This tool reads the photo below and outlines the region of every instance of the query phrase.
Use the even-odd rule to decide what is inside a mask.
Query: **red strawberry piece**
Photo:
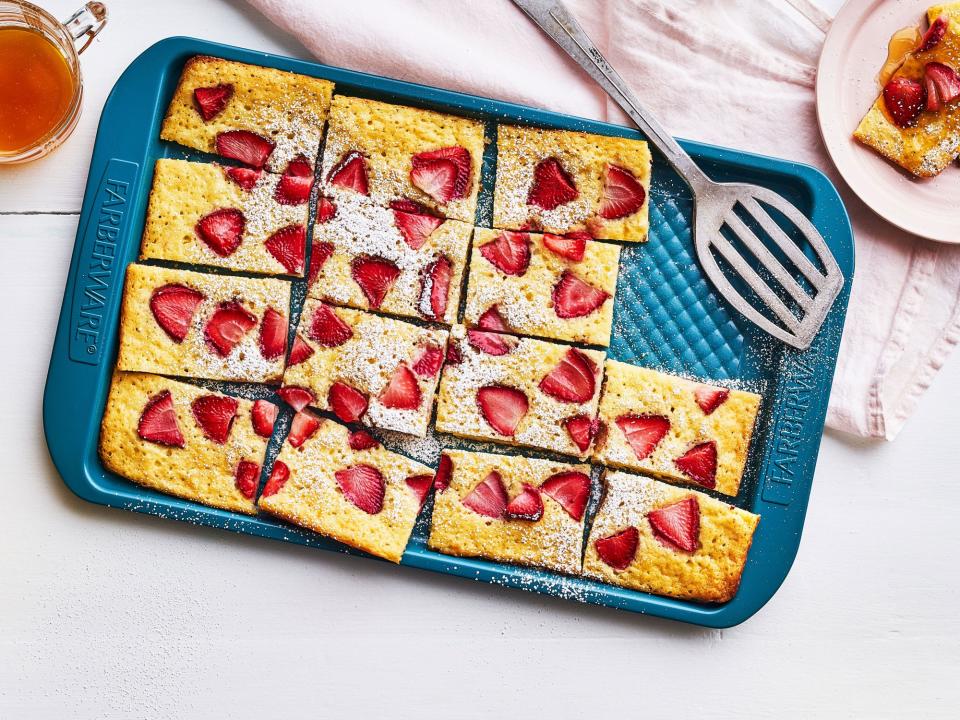
[[[376,309],[380,307],[386,295],[401,272],[393,262],[377,257],[361,257],[354,260],[351,267],[351,275],[360,288],[372,308]]]
[[[552,475],[540,485],[540,491],[560,504],[572,519],[578,521],[582,519],[589,498],[590,486],[590,477],[583,472],[575,471],[566,471]]]
[[[937,62],[932,62],[925,65],[924,84],[927,97],[926,108],[932,111],[938,111],[946,104],[951,102],[960,96],[960,77],[954,69],[947,65]]]
[[[348,443],[351,449],[358,451],[375,448],[379,446],[378,442],[374,437],[364,430],[351,431],[348,438]]]
[[[446,256],[441,255],[424,269],[421,279],[421,294],[418,308],[425,317],[438,321],[443,321],[447,309],[449,292],[452,274],[452,264]]]
[[[219,355],[225,357],[229,355],[233,349],[243,338],[257,324],[255,316],[242,307],[239,302],[232,301],[221,304],[208,321],[204,331],[206,340],[211,348]]]
[[[369,514],[374,515],[382,510],[385,491],[385,481],[383,476],[377,468],[367,464],[360,464],[339,470],[335,474],[336,481],[346,499],[360,509]]]
[[[904,77],[894,77],[885,85],[883,92],[884,104],[894,123],[900,127],[908,127],[914,123],[923,110],[927,99],[924,87],[919,83]]]
[[[314,174],[312,162],[304,154],[299,154],[289,162],[284,174],[303,177],[310,176]]]
[[[500,473],[495,470],[489,473],[470,493],[461,500],[462,504],[480,515],[495,518],[503,517],[508,504],[508,496],[501,477]]]
[[[553,291],[552,295],[554,310],[557,316],[562,319],[581,317],[587,316],[598,309],[610,296],[607,292],[594,287],[583,280],[570,270],[565,270]]]
[[[251,412],[252,425],[255,431],[259,436],[268,438],[272,436],[274,425],[279,413],[279,409],[275,404],[263,399],[259,399],[254,402]]]
[[[241,460],[238,464],[235,476],[235,485],[244,497],[251,499],[255,497],[259,481],[261,469],[259,464],[248,460]]]
[[[548,211],[579,198],[579,193],[572,179],[562,166],[557,158],[551,157],[541,161],[534,170],[532,185],[527,198],[527,204],[536,206]]]
[[[596,376],[597,368],[593,361],[581,351],[571,347],[565,354],[561,360],[539,383],[540,390],[559,401],[573,403],[582,403],[592,399],[596,389]]]
[[[262,175],[262,171],[255,169],[244,167],[235,167],[231,166],[224,169],[228,178],[234,182],[245,191],[250,191]]]
[[[435,377],[442,366],[445,354],[443,349],[431,344],[425,344],[421,348],[419,353],[413,363],[412,368],[413,372],[422,377]]]
[[[480,316],[477,322],[477,327],[484,330],[499,332],[509,332],[510,328],[500,313],[497,305],[492,305]]]
[[[349,385],[340,381],[336,381],[330,387],[328,393],[328,407],[342,422],[357,422],[367,410],[368,400],[365,394]]]
[[[530,256],[530,242],[529,235],[523,232],[503,231],[497,238],[479,247],[479,253],[505,275],[520,276],[524,274],[529,266]]]
[[[946,33],[950,20],[947,15],[943,14],[936,18],[922,37],[918,50],[922,52],[929,51],[938,44],[942,40]]]
[[[278,312],[272,308],[268,308],[264,314],[261,326],[259,342],[261,353],[265,359],[272,360],[282,356],[286,349],[288,323],[286,316]]]
[[[295,335],[288,361],[288,366],[293,366],[304,362],[314,354],[314,349],[298,334]]]
[[[440,456],[438,468],[434,476],[434,487],[439,492],[445,491],[449,485],[452,478],[453,466],[451,457],[445,453]]]
[[[691,448],[685,454],[674,461],[676,466],[687,476],[696,483],[709,489],[716,488],[717,451],[715,441],[706,441]]]
[[[317,431],[321,424],[321,419],[308,410],[301,410],[294,415],[289,432],[286,440],[295,448],[299,447]]]
[[[668,547],[688,552],[695,552],[699,546],[700,518],[700,510],[699,505],[695,497],[691,496],[680,501],[650,512],[647,515],[655,537]]]
[[[235,398],[219,395],[204,395],[196,398],[191,404],[192,414],[205,437],[219,444],[224,444],[227,440],[240,403]]]
[[[350,189],[364,195],[369,195],[366,159],[360,152],[352,151],[345,155],[338,165],[333,168],[329,174],[327,180],[329,184]]]
[[[539,521],[542,517],[544,508],[538,489],[532,486],[525,484],[522,491],[508,503],[505,509],[505,514],[507,518],[533,521]]]
[[[596,420],[592,419],[586,415],[578,415],[567,418],[563,423],[566,430],[572,441],[581,452],[585,452],[589,447],[596,430]]]
[[[158,444],[174,447],[184,447],[185,441],[178,425],[172,397],[170,390],[165,390],[149,399],[139,419],[137,432],[141,439]]]
[[[179,343],[184,340],[189,331],[195,311],[199,305],[205,298],[203,294],[191,288],[178,284],[172,284],[159,287],[152,293],[149,305],[156,322],[173,341]]]
[[[717,409],[722,403],[726,401],[730,393],[728,389],[705,385],[701,385],[694,390],[694,399],[697,404],[706,415],[709,415]]]
[[[449,365],[457,365],[461,363],[463,359],[461,349],[458,343],[452,342],[448,344],[445,361]]]
[[[638,460],[646,459],[670,429],[670,422],[666,417],[653,415],[625,415],[617,418],[615,422],[624,434],[627,442],[630,446]]]
[[[257,134],[243,130],[237,130],[219,133],[216,138],[217,153],[225,157],[233,159],[256,168],[261,168],[265,165],[275,146],[273,142]]]
[[[404,364],[400,364],[391,376],[385,389],[379,397],[380,403],[386,407],[395,409],[414,410],[420,407],[422,398],[418,382],[413,372]]]
[[[517,342],[515,338],[492,332],[477,330],[469,330],[467,333],[467,339],[471,346],[487,354],[494,356],[502,356],[509,353],[515,347]]]
[[[469,152],[461,146],[451,146],[432,151],[420,153],[411,158],[410,184],[424,192],[438,202],[443,203],[466,196],[470,181],[472,162]]]
[[[283,487],[289,478],[290,474],[290,469],[282,460],[276,460],[267,481],[264,486],[261,497],[268,497],[277,494]]]
[[[407,477],[405,481],[407,485],[413,492],[415,496],[418,500],[421,508],[425,502],[434,479],[433,475],[427,474],[420,474]]]
[[[574,231],[562,236],[548,233],[543,234],[543,244],[549,250],[560,257],[575,262],[583,261],[587,242],[592,239],[589,233],[582,231]]]
[[[424,214],[415,214],[394,210],[394,219],[397,227],[406,243],[414,250],[419,250],[431,235],[443,222],[442,218]]]
[[[274,195],[275,200],[279,203],[285,205],[299,205],[307,202],[314,182],[314,177],[311,165],[302,157],[291,162],[277,184]]]
[[[312,246],[309,270],[308,278],[308,282],[311,286],[315,282],[327,260],[330,258],[334,251],[334,247],[332,243],[326,242],[314,242]]]
[[[337,347],[348,341],[353,335],[351,327],[340,318],[332,307],[324,303],[320,303],[315,307],[308,332],[308,337],[323,347]]]
[[[529,403],[524,393],[518,389],[497,385],[481,387],[477,394],[477,402],[482,415],[486,422],[498,433],[505,436],[512,436],[520,422],[527,412],[529,407]]]
[[[296,411],[300,411],[309,405],[314,403],[316,399],[314,394],[308,389],[303,387],[290,385],[281,387],[277,392],[279,396]]]
[[[393,200],[389,203],[389,207],[393,210],[408,213],[424,215],[430,215],[432,211],[428,207],[409,198],[402,198]]]
[[[222,112],[233,95],[234,89],[232,84],[220,84],[216,86],[195,88],[193,95],[196,107],[206,123],[211,120]]]
[[[265,242],[266,249],[285,269],[289,274],[299,274],[304,270],[306,233],[304,226],[299,224],[293,224],[280,229],[273,233]]]
[[[196,224],[194,230],[198,237],[216,254],[221,257],[228,257],[238,248],[242,241],[245,228],[245,217],[241,211],[233,208],[223,208],[215,211],[201,218]]]
[[[325,223],[335,217],[337,210],[335,203],[325,196],[321,196],[317,205],[317,210],[316,223],[321,224]]]
[[[622,218],[637,212],[644,204],[646,197],[646,193],[642,185],[636,177],[627,169],[613,165],[607,165],[602,196],[599,207],[599,213],[602,218],[610,220]]]
[[[594,544],[600,559],[605,563],[616,570],[624,570],[632,563],[637,551],[639,540],[639,531],[634,527],[629,527],[611,536],[596,540]]]

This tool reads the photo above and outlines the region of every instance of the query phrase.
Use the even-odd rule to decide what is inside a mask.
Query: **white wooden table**
[[[0,312],[6,385],[0,409],[5,447],[2,483],[7,508],[0,529],[0,719],[99,718],[460,717],[698,717],[959,717],[960,593],[954,547],[960,491],[958,452],[960,357],[953,356],[896,444],[863,442],[828,433],[823,444],[804,537],[792,574],[770,604],[744,626],[718,632],[591,607],[94,506],[77,499],[63,486],[48,458],[41,427],[41,397],[99,110],[118,73],[146,46],[167,35],[188,34],[300,57],[305,52],[238,1],[168,0],[161,4],[111,0],[111,26],[85,57],[86,110],[75,136],[52,157],[24,168],[0,170]],[[64,17],[79,0],[47,0],[45,4]]]

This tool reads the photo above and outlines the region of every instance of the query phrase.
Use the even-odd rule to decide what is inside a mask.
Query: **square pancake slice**
[[[594,429],[602,380],[604,352],[575,348],[545,341],[454,326],[451,336],[451,352],[444,368],[439,390],[436,429],[461,437],[545,449],[581,457],[587,455]]]
[[[448,332],[352,309],[335,307],[309,297],[305,302],[284,380],[285,387],[303,388],[309,392],[308,404],[331,411],[344,422],[360,422],[376,427],[423,437],[427,432],[440,371],[446,350]]]
[[[738,588],[759,516],[692,490],[675,487],[652,479],[612,471],[605,477],[605,494],[592,524],[583,562],[583,575],[610,584],[659,595],[710,603],[726,602],[734,597]]]
[[[101,425],[99,453],[106,468],[140,485],[171,495],[215,507],[255,515],[255,498],[268,439],[277,408],[264,400],[254,402],[212,392],[199,387],[152,374],[115,372]],[[271,418],[266,428],[254,421],[255,410]]]
[[[396,563],[401,559],[423,502],[432,484],[434,474],[431,468],[383,448],[364,431],[353,431],[331,420],[313,417],[307,409],[299,417],[312,418],[307,432],[292,441],[289,436],[278,455],[258,502],[259,509],[293,524],[309,529],[350,546]]]
[[[309,295],[335,303],[362,309],[373,309],[389,314],[451,324],[456,321],[464,272],[473,228],[469,224],[419,212],[408,212],[377,205],[357,193],[346,192],[334,202],[327,198],[321,198],[313,235]]]
[[[493,217],[493,227],[518,230],[535,229],[557,234],[586,231],[595,238],[641,243],[647,238],[651,157],[646,141],[571,131],[500,125],[498,129],[498,149]]]
[[[312,169],[307,176],[283,176],[246,168],[231,168],[180,160],[160,159],[156,163],[141,249],[140,259],[161,259],[266,274],[288,274],[298,276],[304,275],[309,192],[313,181]]]
[[[133,264],[127,268],[120,318],[120,339],[117,366],[118,370],[147,372],[217,380],[276,383],[282,378],[286,348],[291,287],[288,281],[271,278],[247,278]]]
[[[601,464],[648,473],[669,481],[697,485],[733,496],[738,493],[761,400],[758,394],[703,383],[649,369],[607,359],[605,385],[599,408],[600,427],[604,429],[594,448],[593,458]]]
[[[590,492],[590,468],[586,465],[573,465],[519,456],[448,450],[441,459],[428,545],[430,549],[449,555],[472,557],[538,567],[570,574],[580,573],[584,531],[584,512]]]
[[[584,232],[574,237],[476,228],[474,235],[474,247],[471,258],[464,323],[473,327],[602,346],[609,345],[618,272],[620,249],[617,245],[593,241]]]
[[[375,204],[409,209],[418,205],[440,216],[472,223],[475,217],[484,142],[483,124],[478,121],[431,111],[341,95],[333,98],[322,164],[324,191],[335,203],[339,197],[351,193],[369,197]]]
[[[218,154],[256,168],[265,167],[277,173],[283,173],[293,161],[302,160],[312,168],[317,157],[330,106],[334,85],[328,81],[284,71],[206,56],[195,56],[187,61],[161,127],[160,138],[205,152]]]

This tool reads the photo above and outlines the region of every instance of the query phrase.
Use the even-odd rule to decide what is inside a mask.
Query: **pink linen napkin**
[[[653,113],[678,136],[809,163],[827,172],[841,190],[854,226],[857,256],[854,286],[829,408],[828,426],[859,435],[894,439],[960,336],[960,248],[926,241],[902,232],[877,217],[848,190],[830,163],[817,131],[813,87],[822,34],[781,0],[567,0],[586,30]],[[317,59],[333,65],[629,125],[621,111],[508,0],[324,0],[247,0],[280,27],[294,34]]]

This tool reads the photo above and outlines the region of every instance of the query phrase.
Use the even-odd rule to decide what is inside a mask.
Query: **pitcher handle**
[[[101,2],[88,2],[63,23],[68,32],[79,46],[79,41],[84,40],[83,44],[77,48],[77,54],[82,54],[106,24],[108,17],[107,7]]]

